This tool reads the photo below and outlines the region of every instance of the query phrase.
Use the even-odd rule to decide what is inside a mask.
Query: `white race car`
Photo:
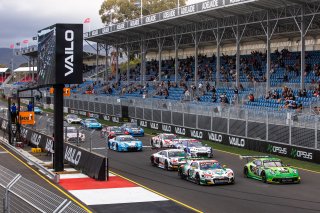
[[[81,133],[79,130],[79,133],[76,127],[66,127],[67,131],[67,133],[64,133],[64,137],[66,142],[74,142],[74,143],[78,141],[77,137],[79,137],[79,142],[84,142],[85,140],[85,134]]]
[[[186,153],[182,150],[173,149],[169,149],[167,150],[163,150],[159,152],[152,154],[150,158],[151,162],[152,165],[155,166],[168,170],[178,169],[179,166],[186,163],[185,156],[186,158]]]
[[[213,150],[211,147],[204,145],[199,141],[195,139],[177,139],[175,140],[174,141],[174,148],[180,149],[186,151],[184,152],[188,153],[188,156],[193,157],[207,157],[212,158],[213,156]]]
[[[66,119],[67,123],[71,124],[75,124],[76,123],[80,124],[80,123],[82,119],[80,118],[76,115],[72,114],[69,114],[65,116],[65,121]]]
[[[151,138],[151,146],[154,148],[161,148],[166,147],[166,148],[175,146],[174,145],[172,141],[178,137],[174,134],[162,133],[156,136]]]
[[[186,163],[180,166],[178,170],[178,175],[183,179],[185,179],[196,183],[201,185],[224,184],[233,184],[235,181],[234,172],[229,168],[225,168],[225,166],[221,166],[218,161],[214,160],[200,160],[194,159],[190,158],[192,159],[188,159]]]

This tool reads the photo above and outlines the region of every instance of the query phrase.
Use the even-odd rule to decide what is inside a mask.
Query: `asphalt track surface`
[[[235,212],[240,213],[257,212],[261,213],[280,212],[301,213],[320,212],[320,173],[315,173],[307,171],[299,170],[302,180],[301,184],[289,184],[285,185],[267,184],[251,179],[243,177],[243,167],[246,162],[239,159],[239,156],[217,151],[215,151],[214,158],[234,170],[236,181],[235,185],[200,186],[179,178],[176,171],[167,171],[151,166],[150,161],[150,155],[157,151],[150,148],[150,136],[140,137],[145,147],[142,152],[121,153],[110,150],[107,151],[109,162],[110,170],[115,173],[121,175],[160,193],[189,206],[200,212],[221,213],[231,213]],[[94,151],[104,155],[106,151],[104,148],[106,145],[105,140],[100,137],[100,131],[95,131],[92,138]],[[89,131],[85,130],[81,130],[86,134],[86,141],[80,145],[87,148],[90,146],[89,139]]]

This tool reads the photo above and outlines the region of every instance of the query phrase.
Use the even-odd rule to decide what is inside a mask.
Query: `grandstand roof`
[[[9,71],[9,68],[0,68],[0,73],[3,73]]]
[[[255,13],[261,16],[261,19],[265,19],[264,15],[258,12],[294,6],[310,3],[319,2],[319,0],[310,0],[306,1],[302,0],[221,0],[213,1],[211,0],[174,9],[165,11],[155,14],[142,17],[142,22],[140,18],[132,20],[95,30],[85,33],[85,39],[91,41],[102,43],[109,42],[110,44],[118,42],[122,42],[139,41],[139,36],[147,34],[146,39],[154,39],[160,36],[165,36],[174,35],[178,30],[178,34],[185,34],[196,31],[191,25],[195,26],[201,30],[205,29],[204,24],[211,24],[206,30],[210,30],[215,27],[215,20],[220,19],[227,19],[230,17],[242,17],[242,16]],[[283,26],[289,23],[295,26],[296,25],[295,20],[291,19],[283,18],[285,16],[300,16],[300,11],[296,10],[295,14],[291,14],[291,11],[284,11],[280,14],[271,14],[272,18],[276,17],[280,20],[278,24]],[[240,25],[244,24],[244,22],[249,22],[256,23],[254,30],[257,28],[262,31],[261,25],[261,21],[256,19],[256,16],[251,16],[251,18],[244,18],[240,19]],[[227,26],[237,26],[233,19],[229,21],[233,21],[233,23]],[[151,38],[149,35],[150,33],[159,34]],[[183,30],[180,28],[186,28]]]
[[[14,72],[29,72],[33,70],[33,68],[34,68],[35,73],[37,71],[37,67],[19,67],[20,68],[15,69]]]

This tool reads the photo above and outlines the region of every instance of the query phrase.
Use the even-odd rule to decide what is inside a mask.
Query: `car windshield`
[[[173,152],[168,152],[168,156],[171,157],[185,157],[185,152],[183,151],[171,151]]]
[[[123,142],[128,141],[136,141],[136,139],[132,137],[119,137],[118,140]]]
[[[67,132],[70,133],[77,133],[77,132],[76,128],[67,128]]]
[[[86,121],[86,122],[91,123],[97,123],[97,120],[93,119],[89,119],[87,120]]]
[[[189,145],[187,146],[192,147],[203,147],[203,146],[201,142],[190,142],[192,143],[188,142],[185,142],[185,146]]]
[[[129,123],[125,125],[127,126],[125,127],[132,128],[138,128],[138,125],[134,123]]]
[[[38,107],[34,107],[34,110],[40,110],[40,108]]]
[[[282,167],[283,166],[281,161],[264,161],[263,163],[265,167]]]
[[[163,137],[163,139],[170,139],[171,140],[176,138],[176,135],[172,134],[164,134]]]
[[[68,118],[75,119],[79,118],[78,117],[77,115],[68,115]]]
[[[117,132],[121,132],[121,128],[117,127],[112,127],[111,126],[110,131]]]
[[[200,162],[200,169],[203,170],[209,170],[218,169],[222,169],[221,165],[219,163],[215,162]]]

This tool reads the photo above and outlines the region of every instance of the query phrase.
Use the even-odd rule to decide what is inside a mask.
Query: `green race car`
[[[260,180],[265,183],[300,183],[301,179],[297,169],[284,165],[280,159],[267,156],[241,156],[242,159],[247,159],[247,163],[244,167],[244,176],[253,179]]]

